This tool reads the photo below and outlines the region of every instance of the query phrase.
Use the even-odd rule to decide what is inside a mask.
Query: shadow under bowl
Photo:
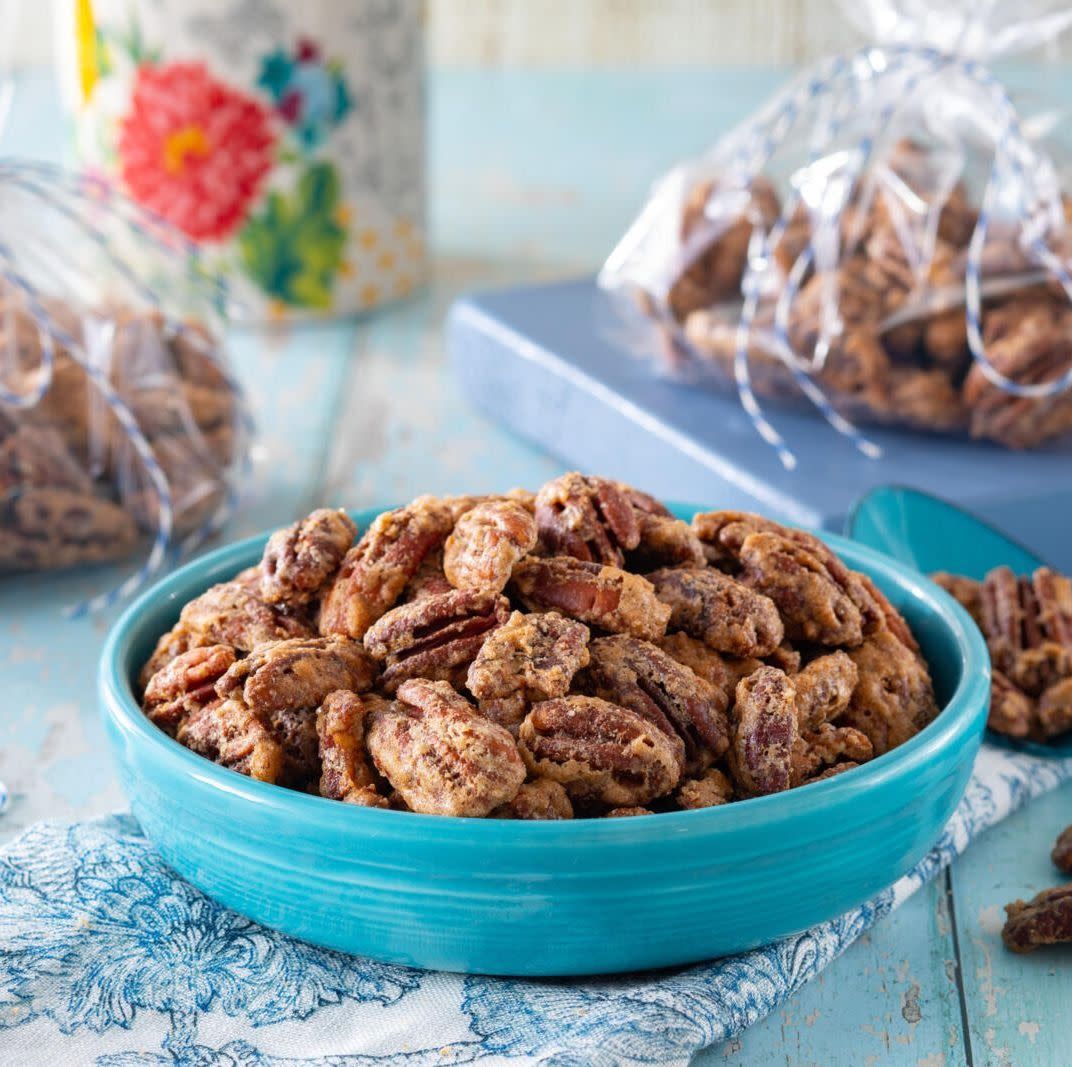
[[[102,655],[99,680],[101,706],[118,772],[136,818],[169,865],[212,898],[265,925],[310,942],[392,963],[470,973],[536,976],[608,973],[680,965],[754,948],[832,918],[861,903],[905,874],[928,851],[963,794],[983,732],[989,691],[989,662],[982,639],[967,614],[947,595],[911,570],[840,537],[824,537],[849,565],[869,574],[911,624],[930,666],[942,712],[927,728],[896,750],[832,779],[783,793],[709,809],[628,818],[543,822],[447,818],[351,806],[251,780],[193,754],[152,725],[139,710],[132,683],[159,635],[175,623],[183,603],[259,559],[267,534],[210,552],[167,577],[133,603],[111,631]],[[377,512],[365,510],[354,515],[363,528]],[[697,508],[680,506],[674,512],[687,519]]]

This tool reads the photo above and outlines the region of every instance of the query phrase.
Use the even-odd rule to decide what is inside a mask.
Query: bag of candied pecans
[[[173,546],[187,548],[213,530],[229,509],[247,448],[248,426],[239,390],[227,368],[222,345],[227,297],[220,285],[200,272],[195,251],[181,236],[121,198],[107,184],[43,164],[0,162],[0,574],[53,569],[147,555],[136,574],[82,608],[100,607],[129,593],[160,566]]]
[[[994,57],[1023,54],[1049,44],[1072,23],[1072,6],[1037,0],[927,4],[912,0],[845,0],[843,7],[874,44],[815,65],[702,155],[666,173],[602,269],[600,285],[620,295],[631,347],[651,356],[659,370],[697,384],[734,385],[757,428],[791,466],[793,456],[763,414],[758,398],[810,403],[865,451],[874,451],[848,419],[967,434],[1015,448],[1032,448],[1072,432],[1072,228],[1072,198],[1063,190],[1057,109],[1036,106],[1032,114],[987,65]]]

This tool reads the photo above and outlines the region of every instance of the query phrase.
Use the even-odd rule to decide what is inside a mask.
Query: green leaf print
[[[334,282],[343,261],[346,231],[337,218],[339,206],[339,180],[334,166],[328,162],[310,166],[302,175],[293,194],[288,196],[278,191],[270,192],[259,213],[252,216],[239,234],[238,243],[243,269],[255,283],[269,295],[291,306],[325,309],[331,307]]]

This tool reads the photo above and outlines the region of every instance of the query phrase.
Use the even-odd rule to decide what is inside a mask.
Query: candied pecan
[[[243,583],[232,581],[213,586],[200,596],[186,604],[180,614],[180,623],[191,636],[191,646],[207,644],[228,644],[240,651],[250,652],[259,644],[293,638],[314,636],[311,627],[301,618],[268,604],[253,590]]]
[[[378,794],[365,745],[365,721],[368,710],[360,697],[353,692],[337,690],[327,695],[316,714],[316,729],[321,767],[319,790],[321,796],[361,806],[387,808],[388,801]]]
[[[520,601],[530,611],[558,611],[567,616],[611,632],[632,634],[643,639],[654,640],[664,635],[671,610],[659,601],[650,582],[641,577],[615,567],[586,562],[564,556],[545,559],[529,557],[517,565],[513,577],[513,586]]]
[[[835,720],[848,706],[859,677],[856,665],[846,653],[840,650],[814,659],[793,678],[793,684],[796,691],[796,710],[799,726],[802,732],[815,730],[823,723]]]
[[[491,817],[530,820],[561,820],[573,818],[573,808],[566,790],[560,783],[547,778],[537,778],[522,785],[514,798],[491,813]]]
[[[666,734],[646,718],[630,710],[593,697],[570,696],[537,703],[520,726],[519,749],[531,772],[560,782],[574,799],[598,801],[609,806],[642,805],[673,790],[680,776],[683,762],[683,745],[679,737]]]
[[[851,727],[835,727],[832,723],[822,722],[815,730],[803,734],[795,740],[792,756],[792,785],[797,786],[813,779],[825,768],[847,761],[859,765],[871,759],[874,753],[870,740],[863,732]]]
[[[992,671],[991,700],[987,723],[988,727],[996,732],[1007,736],[1021,738],[1027,737],[1031,732],[1036,719],[1035,701],[1013,685],[1009,679],[997,668]]]
[[[889,373],[884,399],[876,406],[878,414],[886,419],[893,419],[918,428],[948,431],[966,426],[967,414],[959,390],[943,369],[922,370],[913,368],[896,368]]]
[[[712,686],[653,644],[626,635],[594,639],[589,646],[590,663],[577,677],[575,684],[580,691],[641,714],[667,733],[680,735],[690,760],[703,748],[716,760],[724,754],[729,744],[725,693]]]
[[[189,651],[193,648],[205,646],[181,623],[177,623],[174,627],[159,637],[152,653],[141,669],[138,676],[138,688],[143,694],[152,677],[180,655]]]
[[[339,567],[357,532],[356,525],[343,510],[318,509],[300,521],[272,534],[266,546],[261,565],[261,596],[268,603],[306,604],[317,596]]]
[[[1044,739],[1049,740],[1072,730],[1072,678],[1066,678],[1048,687],[1040,696],[1037,707],[1037,721],[1038,731]]]
[[[937,708],[929,674],[924,662],[888,631],[880,631],[849,653],[858,670],[859,677],[848,708],[838,720],[842,725],[854,727],[868,736],[876,755],[881,755],[911,738],[936,716]]]
[[[282,765],[277,780],[278,784],[301,790],[316,791],[320,768],[319,757],[319,743],[316,728],[316,707],[276,708],[260,715],[271,737],[279,744],[283,754]]]
[[[216,645],[189,650],[178,655],[150,677],[144,693],[143,708],[147,717],[163,730],[173,736],[177,728],[191,711],[216,699],[215,684],[235,661],[235,649],[225,645]]]
[[[1027,953],[1045,945],[1072,942],[1072,883],[1042,890],[1029,902],[1018,900],[1005,906],[1007,918],[1001,934],[1007,948],[1016,953]]]
[[[671,609],[669,627],[700,639],[718,651],[740,656],[762,656],[773,652],[782,641],[785,632],[777,608],[771,600],[715,569],[684,569],[664,568],[647,575],[659,599]]]
[[[461,516],[444,545],[443,568],[447,579],[457,588],[499,593],[506,587],[515,564],[535,547],[537,539],[536,520],[521,505],[511,501],[487,501],[476,505]]]
[[[182,744],[224,766],[258,780],[274,783],[281,779],[285,766],[284,748],[276,739],[263,719],[240,700],[219,700],[188,716],[178,728],[175,738]]]
[[[537,494],[535,514],[541,544],[548,554],[571,556],[579,560],[622,567],[624,558],[623,552],[636,548],[640,540],[640,527],[632,503],[618,484],[608,479],[584,476],[577,472],[570,472],[545,484]]]
[[[1051,858],[1055,866],[1063,872],[1072,874],[1072,826],[1069,826],[1059,834],[1051,854]]]
[[[924,324],[923,335],[923,344],[932,362],[951,375],[959,376],[968,364],[969,354],[965,310],[958,307],[934,315]]]
[[[723,694],[725,706],[728,710],[734,698],[737,683],[739,679],[735,662],[724,657],[705,643],[684,633],[676,632],[659,639],[658,646],[679,663],[693,671],[697,676]],[[757,659],[752,670],[762,665]]]
[[[482,817],[513,798],[525,779],[525,766],[509,731],[477,714],[474,708],[445,682],[411,678],[400,685],[396,704],[371,712],[366,732],[366,745],[377,769],[390,783],[412,811],[428,814]]]
[[[337,633],[360,639],[372,624],[393,606],[427,555],[442,545],[454,524],[450,507],[435,497],[418,497],[409,506],[379,515],[357,544],[347,552],[340,568],[321,603],[320,630],[322,634]]]
[[[650,809],[640,806],[621,806],[610,809],[604,817],[611,818],[630,817],[654,814]]]
[[[509,614],[508,600],[493,591],[455,590],[448,593],[430,595],[392,609],[369,628],[364,637],[365,647],[374,658],[386,664],[380,684],[390,693],[405,679],[421,677],[442,681],[464,680],[466,670],[475,658],[488,634],[504,622]]]
[[[1030,297],[1011,301],[984,320],[984,338],[988,361],[999,373],[1023,386],[1036,385],[1057,379],[1072,364],[1072,345],[1069,340],[1072,317],[1062,301],[1042,302]],[[1031,398],[1012,395],[993,383],[979,365],[973,365],[963,384],[963,398],[970,412],[970,429],[973,436],[992,439],[1014,449],[1034,448],[1046,441],[1064,435],[1072,426],[1072,395],[1067,391],[1048,397]]]
[[[333,690],[363,691],[372,688],[377,669],[362,644],[345,637],[334,635],[329,637],[297,638],[260,645],[245,658],[234,663],[216,686],[218,695],[223,698],[240,697],[251,710],[264,714],[289,709],[317,708]]]
[[[981,583],[977,580],[944,572],[935,572],[929,576],[932,581],[947,592],[965,608],[976,622],[981,626]]]
[[[819,773],[809,778],[801,784],[805,785],[826,780],[837,776],[847,771],[849,771],[861,765],[851,760],[837,763],[823,770]]]
[[[531,515],[535,512],[535,494],[529,490],[518,488],[514,488],[502,494],[468,494],[442,498],[442,503],[450,509],[454,525],[467,512],[479,504],[504,501],[516,503]]]
[[[453,587],[443,571],[443,554],[441,550],[430,553],[424,560],[416,572],[406,585],[400,597],[400,602],[407,603],[429,596],[452,591]]]
[[[92,482],[85,470],[72,456],[63,437],[57,430],[45,426],[15,425],[12,433],[0,442],[0,496],[13,490],[30,487],[63,489],[86,495],[92,492]]]
[[[681,784],[674,797],[682,809],[698,809],[722,805],[731,802],[734,798],[734,790],[732,782],[722,771],[716,768],[709,768],[698,778],[693,778]]]
[[[784,621],[786,635],[792,640],[802,640],[828,645],[859,645],[863,639],[863,619],[859,609],[842,586],[834,578],[821,557],[796,541],[776,533],[755,533],[745,538],[740,551],[741,569],[740,581],[773,600]]]
[[[794,688],[788,677],[777,668],[763,666],[738,684],[735,705],[735,729],[729,757],[730,768],[736,785],[747,794],[768,794],[789,789],[791,782],[793,749],[798,736],[797,722],[794,707]]]
[[[530,614],[513,612],[504,624],[489,634],[468,670],[467,687],[478,700],[481,712],[491,719],[511,729],[517,729],[531,703],[566,695],[577,671],[589,663],[589,629],[582,624],[553,612]]]
[[[663,567],[679,566],[702,567],[706,562],[703,546],[688,523],[666,515],[639,513],[638,518],[640,539],[637,547],[627,554],[627,568],[636,571],[648,571]]]

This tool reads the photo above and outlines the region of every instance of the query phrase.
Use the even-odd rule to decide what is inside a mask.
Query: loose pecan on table
[[[1016,953],[1027,953],[1046,945],[1072,942],[1072,883],[1043,890],[1028,902],[1019,899],[1005,906],[1007,917],[1001,934],[1007,948]]]

